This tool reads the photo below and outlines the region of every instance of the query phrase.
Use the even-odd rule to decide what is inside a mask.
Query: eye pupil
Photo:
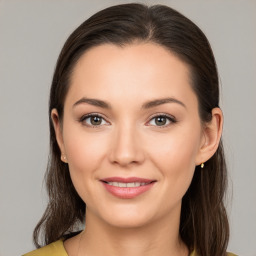
[[[89,119],[92,119],[90,120],[92,125],[100,125],[102,121],[102,118],[97,116],[93,116]]]
[[[160,116],[158,118],[157,116],[155,123],[156,121],[156,125],[161,126],[166,124],[166,117]]]

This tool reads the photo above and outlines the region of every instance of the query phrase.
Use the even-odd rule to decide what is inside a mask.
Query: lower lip
[[[131,199],[136,197],[142,194],[151,189],[155,182],[149,183],[149,184],[137,187],[119,187],[110,185],[106,183],[102,182],[102,183],[107,190],[109,192],[113,195],[119,198],[124,199]]]

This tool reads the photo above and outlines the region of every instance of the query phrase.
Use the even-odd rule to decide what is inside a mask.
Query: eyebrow
[[[186,108],[186,105],[182,102],[174,98],[164,98],[162,99],[157,99],[145,102],[142,106],[142,109],[147,109],[151,108],[168,103],[176,103]],[[98,99],[88,98],[83,97],[81,99],[74,103],[73,107],[77,106],[77,105],[85,103],[95,106],[100,107],[106,109],[111,109],[111,108],[110,104],[104,101]]]
[[[176,103],[184,107],[185,109],[186,107],[186,105],[182,102],[174,98],[164,98],[162,99],[158,99],[150,101],[147,102],[142,105],[142,109],[147,109],[158,106],[163,104],[170,103]]]
[[[95,106],[107,109],[111,109],[110,104],[109,104],[106,102],[98,99],[86,98],[85,97],[81,98],[81,99],[74,103],[73,107],[77,106],[77,105],[85,103]]]

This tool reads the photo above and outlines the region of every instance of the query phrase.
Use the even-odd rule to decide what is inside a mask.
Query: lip
[[[129,177],[125,178],[121,177],[109,177],[100,180],[107,191],[109,192],[116,197],[123,199],[131,199],[136,197],[146,192],[151,189],[156,182],[156,180],[147,179],[143,178],[135,177]],[[142,183],[144,184],[139,186],[133,187],[120,187],[108,184],[110,183],[108,182],[129,183]]]
[[[101,181],[110,182],[116,182],[129,183],[136,182],[145,183],[149,183],[154,181],[156,180],[142,178],[136,177],[109,177],[107,178],[101,179]]]

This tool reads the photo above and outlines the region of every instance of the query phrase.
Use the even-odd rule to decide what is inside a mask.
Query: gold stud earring
[[[204,163],[201,163],[201,167],[203,170],[204,166]]]
[[[67,159],[65,155],[63,154],[61,155],[61,159],[63,162],[67,162]]]

